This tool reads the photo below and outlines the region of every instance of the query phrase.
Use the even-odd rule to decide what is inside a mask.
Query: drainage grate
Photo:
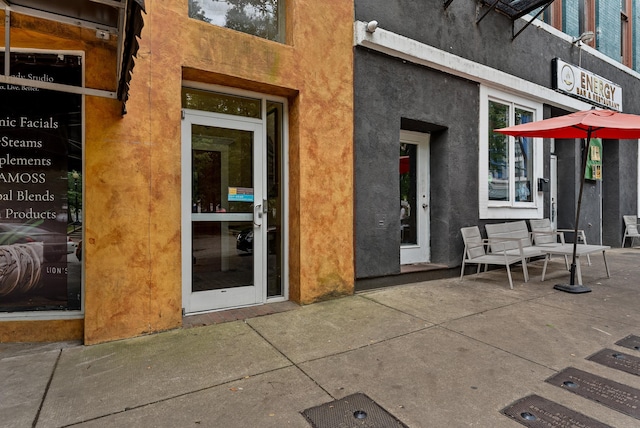
[[[547,399],[536,395],[530,395],[515,402],[501,411],[505,415],[513,419],[523,425],[529,427],[571,427],[594,428],[612,428],[612,427]]]
[[[617,342],[616,341],[616,345],[639,351],[640,351],[640,336],[630,335],[626,337]]]
[[[335,401],[331,402],[305,410],[302,413],[314,428],[359,428],[363,427],[372,428],[392,428],[390,427],[409,428],[363,393],[356,393]]]
[[[587,359],[598,363],[608,367],[617,369],[633,375],[640,376],[640,357],[635,356],[619,352],[609,349],[605,349],[587,358]]]
[[[640,420],[640,390],[596,375],[573,368],[567,368],[546,380],[546,382],[560,387],[566,390],[588,399],[598,402],[612,409]]]

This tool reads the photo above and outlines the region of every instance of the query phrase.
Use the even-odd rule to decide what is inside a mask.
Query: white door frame
[[[558,181],[557,168],[557,157],[554,153],[550,157],[550,181],[549,185],[550,191],[550,221],[554,231],[557,229],[558,203],[558,186],[557,179]]]
[[[264,164],[266,160],[263,141],[264,124],[258,120],[193,110],[184,109],[184,118],[182,122],[182,181],[182,289],[184,314],[188,314],[263,303],[266,299],[266,228],[262,227],[262,202],[265,195]],[[253,132],[253,154],[254,198],[253,213],[222,214],[212,213],[192,213],[192,161],[191,157],[192,143],[192,124],[233,129]],[[254,227],[253,255],[254,259],[254,277],[252,286],[230,288],[192,292],[192,224],[193,220],[210,221],[253,221]]]
[[[400,135],[400,143],[404,143],[417,145],[417,169],[416,198],[417,206],[410,209],[417,217],[416,221],[417,229],[417,244],[413,245],[401,245],[400,252],[400,261],[402,265],[406,264],[425,263],[430,262],[430,185],[429,152],[430,134],[410,131],[401,130]]]

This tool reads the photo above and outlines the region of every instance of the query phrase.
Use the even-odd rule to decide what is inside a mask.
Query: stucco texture
[[[187,18],[179,4],[187,2],[180,0],[162,2],[162,15],[173,18],[162,20],[177,23],[180,40],[175,49],[181,53],[185,79],[196,78],[202,82],[226,85],[289,97],[289,273],[290,299],[303,303],[309,303],[337,295],[350,294],[353,290],[354,271],[353,264],[353,90],[352,47],[353,3],[348,1],[331,2],[298,1],[287,4],[287,44],[280,44]]]
[[[327,3],[310,0],[290,2],[287,6],[287,43],[281,44],[191,19],[187,15],[187,0],[146,0],[145,23],[135,64],[126,115],[121,116],[119,101],[87,96],[85,103],[85,299],[84,344],[91,344],[175,328],[182,324],[181,240],[181,88],[183,79],[234,87],[289,97],[289,298],[303,304],[353,292],[353,91],[352,46],[353,5],[349,0]],[[94,35],[74,35],[73,27],[66,26],[53,37],[43,32],[12,29],[12,46],[86,50],[87,86],[115,90],[115,83],[106,76],[115,69],[114,47],[99,48]],[[12,324],[1,322],[0,332]]]
[[[68,51],[85,51],[85,85],[92,88],[107,90],[115,90],[116,44],[114,40],[106,41],[95,39],[95,31],[48,21],[43,21],[15,13],[11,13],[11,48],[25,48]],[[74,340],[82,340],[84,332],[84,321],[74,316],[74,319],[28,320],[0,320],[0,342],[28,342]],[[111,110],[118,111],[119,103],[110,100]],[[99,127],[103,126],[106,122],[102,119],[92,125]],[[4,12],[0,16],[4,24]],[[4,25],[0,30],[4,34]],[[92,126],[86,126],[88,131]]]

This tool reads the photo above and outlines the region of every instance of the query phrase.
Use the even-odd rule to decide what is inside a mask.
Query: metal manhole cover
[[[617,342],[616,341],[616,345],[639,351],[640,351],[640,336],[630,335],[626,337]]]
[[[612,427],[559,404],[536,395],[530,395],[515,402],[501,411],[505,415],[525,426],[530,427],[572,427],[593,428],[612,428]]]
[[[409,428],[363,393],[356,393],[328,403],[305,410],[302,413],[314,428],[359,428],[363,427],[372,428],[389,428],[393,427],[404,428]]]
[[[640,376],[640,358],[632,355],[608,349],[603,349],[597,353],[587,358],[587,359],[611,368],[614,368],[633,375]]]
[[[602,404],[612,409],[640,420],[640,390],[599,376],[570,367],[565,369],[545,381],[560,387],[575,394]]]

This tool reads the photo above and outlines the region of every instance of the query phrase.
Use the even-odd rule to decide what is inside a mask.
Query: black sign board
[[[604,349],[589,357],[588,360],[594,361],[606,366],[620,370],[633,375],[640,376],[640,357],[608,349]]]
[[[568,367],[545,381],[585,398],[592,400],[617,411],[640,420],[640,390],[621,383],[574,368]]]
[[[549,427],[568,428],[576,427],[589,428],[613,428],[607,425],[585,415],[542,397],[535,395],[530,395],[513,403],[500,412],[525,426],[533,428],[540,427]]]
[[[616,342],[616,345],[624,347],[638,351],[640,351],[640,336],[632,335],[630,335]]]
[[[81,212],[82,134],[81,95],[11,84],[0,83],[0,212],[0,311],[9,312],[32,310],[80,310],[80,262],[75,253],[75,246],[81,236]],[[11,52],[10,70],[12,77],[82,86],[82,56],[53,53],[37,53]],[[4,63],[4,53],[0,53],[0,63]],[[75,241],[70,243],[70,233],[74,235]]]

